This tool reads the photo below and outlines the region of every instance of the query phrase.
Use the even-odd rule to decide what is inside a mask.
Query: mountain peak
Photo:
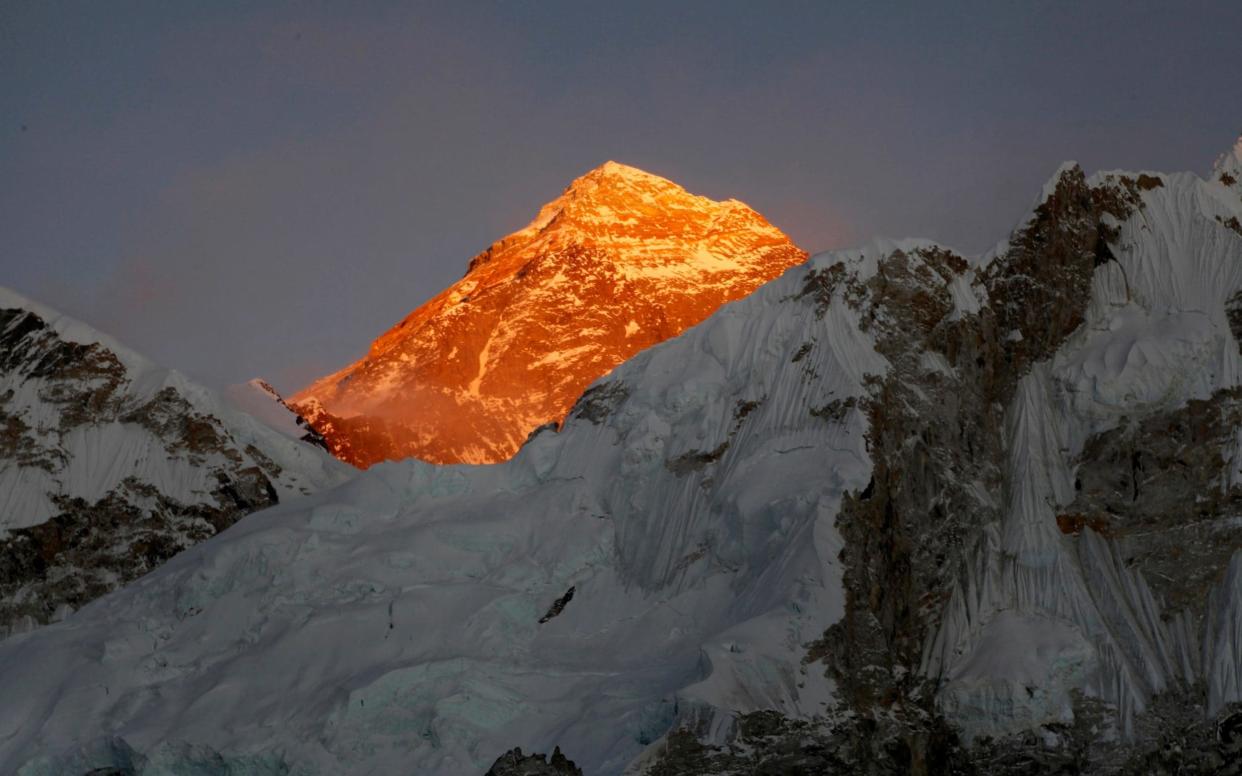
[[[638,168],[609,160],[573,180],[560,197],[547,204],[551,206],[563,203],[566,199],[590,199],[624,197],[641,197],[645,194],[662,193],[687,198],[696,198],[673,181]]]
[[[1239,185],[1242,181],[1242,135],[1240,135],[1231,149],[1219,157],[1214,166],[1213,179],[1222,181],[1227,185]]]
[[[374,341],[366,358],[320,380],[293,397],[291,404],[334,444],[334,453],[364,467],[383,459],[413,456],[438,463],[492,463],[512,456],[534,428],[562,418],[589,383],[640,350],[675,335],[805,259],[806,254],[756,212],[735,200],[717,201],[690,193],[668,179],[610,160],[574,180],[525,227],[501,239],[473,259],[465,276]]]
[[[612,257],[632,266],[660,266],[683,263],[690,257],[706,255],[694,245],[705,241],[712,242],[706,252],[715,254],[736,252],[737,246],[729,245],[728,235],[747,234],[758,237],[765,245],[788,244],[788,238],[755,211],[736,199],[719,201],[691,193],[673,181],[635,167],[609,160],[572,181],[558,197],[545,204],[527,226],[495,242],[470,262],[467,277],[480,270],[488,276],[513,270],[513,261],[523,261],[529,252],[564,255],[569,246],[584,248],[611,248]]]
[[[609,160],[586,173],[583,177],[591,176],[625,180],[640,180],[653,179],[670,182],[663,178],[636,167],[617,162],[613,160]]]

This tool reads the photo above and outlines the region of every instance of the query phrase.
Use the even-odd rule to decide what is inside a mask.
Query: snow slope
[[[67,434],[41,434],[40,444],[60,447],[69,458],[66,467],[56,472],[33,472],[8,460],[0,460],[0,490],[7,498],[0,506],[0,530],[38,524],[57,512],[50,498],[58,494],[94,500],[118,486],[125,476],[138,476],[168,496],[186,502],[196,501],[209,486],[210,465],[187,458],[179,460],[153,454],[163,443],[136,424],[123,422],[101,426],[89,422]],[[126,405],[140,406],[165,389],[173,389],[188,402],[194,412],[217,418],[227,427],[237,450],[253,444],[284,471],[272,480],[279,492],[290,497],[341,481],[350,471],[307,445],[293,443],[263,423],[175,371],[165,369],[88,326],[0,286],[0,309],[29,311],[45,321],[56,341],[103,348],[115,357],[125,371],[119,389]],[[46,383],[15,364],[0,376],[0,392],[15,391],[5,403],[5,412],[19,417],[35,431],[60,427],[61,408],[45,399]]]
[[[232,385],[225,389],[224,396],[234,407],[290,438],[309,443],[327,449],[327,444],[323,437],[312,429],[306,419],[291,408],[277,390],[263,379],[255,378],[242,384]]]

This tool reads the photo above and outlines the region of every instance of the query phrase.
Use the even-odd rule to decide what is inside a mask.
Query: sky
[[[710,197],[743,199],[812,252],[858,244],[876,236],[932,238],[974,254],[1005,238],[1062,160],[1077,160],[1087,169],[1207,170],[1242,129],[1242,2],[1207,2],[641,2],[610,3],[519,0],[438,3],[0,2],[0,283],[102,329],[162,363],[218,388],[261,375],[288,393],[364,354],[370,341],[462,274],[471,256],[524,224],[575,177],[609,159],[641,167]]]

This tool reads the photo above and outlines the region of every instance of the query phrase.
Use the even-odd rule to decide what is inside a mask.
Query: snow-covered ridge
[[[1231,150],[1221,156],[1215,163],[1212,177],[1216,181],[1230,187],[1242,185],[1242,137],[1240,137]]]
[[[155,364],[145,357],[129,348],[110,336],[99,331],[50,307],[22,295],[11,289],[0,285],[0,309],[17,309],[29,311],[37,316],[62,340],[83,345],[97,344],[115,355],[126,368],[140,374],[159,369]]]
[[[174,371],[163,369],[91,327],[5,289],[0,289],[0,488],[0,539],[9,558],[0,582],[3,628],[30,627],[106,591],[241,515],[265,504],[306,494],[343,480],[350,471],[322,451],[277,432]],[[142,557],[122,564],[121,555],[136,547]],[[38,552],[40,563],[25,556]]]

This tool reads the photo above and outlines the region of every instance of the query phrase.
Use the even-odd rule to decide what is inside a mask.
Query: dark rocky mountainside
[[[1157,319],[1144,334],[1154,338],[1181,325],[1151,283],[1172,283],[1214,296],[1203,316],[1224,327],[1223,289],[1193,286],[1225,279],[1231,289],[1242,279],[1242,242],[1228,234],[1230,220],[1174,211],[1186,192],[1165,192],[1166,178],[1148,174],[1086,177],[1070,167],[1000,253],[978,269],[942,248],[884,256],[866,282],[851,276],[844,263],[807,275],[805,290],[822,308],[844,303],[861,312],[892,368],[862,401],[875,468],[867,488],[846,498],[836,522],[843,535],[847,613],[808,649],[807,661],[824,665],[841,690],[835,710],[817,725],[762,711],[741,717],[724,742],[705,743],[693,727],[671,734],[645,774],[836,773],[1242,773],[1242,709],[1234,672],[1242,657],[1236,619],[1238,559],[1242,544],[1242,484],[1235,469],[1242,427],[1236,383],[1238,325],[1223,350],[1177,366],[1204,373],[1162,381],[1158,396],[1142,380],[1177,357],[1131,340],[1113,345],[1086,386],[1057,368],[1098,331],[1123,331],[1135,306]],[[969,642],[960,631],[993,626],[1013,613],[1052,613],[1094,635],[1101,663],[1078,675],[1031,677],[1017,699],[1004,687],[957,679]],[[1073,488],[1039,494],[1037,540],[1014,524],[1031,505],[1029,490],[1043,490],[1023,458],[1044,456],[1042,434],[1051,432],[1076,450],[1067,462]],[[1027,419],[1036,389],[1055,402],[1108,404],[1109,418],[1080,431],[1047,414]],[[1022,653],[1035,647],[1015,628],[983,640],[977,660],[1021,676]],[[965,276],[982,301],[969,316],[954,311],[953,284]],[[1163,240],[1160,279],[1136,277],[1153,258],[1138,242]],[[1008,587],[995,573],[1026,582],[986,610],[987,586]],[[1242,193],[1225,174],[1219,176],[1231,191],[1218,202],[1228,210],[1242,203]],[[1116,403],[1103,381],[1128,376]],[[1052,564],[1035,542],[1051,544]]]

